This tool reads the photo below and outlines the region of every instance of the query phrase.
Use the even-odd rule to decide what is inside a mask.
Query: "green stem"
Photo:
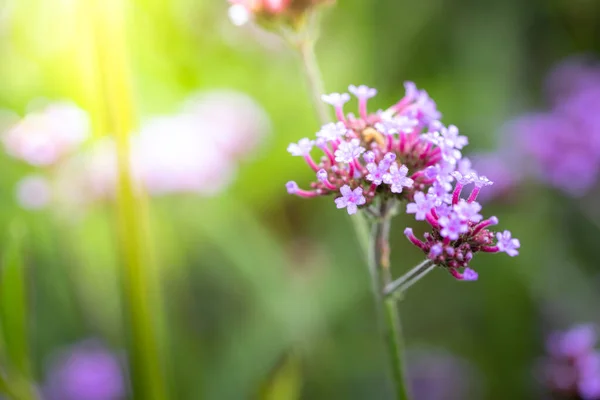
[[[314,38],[306,37],[307,35],[302,39],[295,42],[288,34],[287,36],[288,41],[298,50],[302,63],[304,72],[308,85],[310,94],[314,108],[320,123],[325,124],[331,122],[329,111],[326,104],[322,101],[321,97],[325,92],[322,76],[317,60],[315,52],[315,42]],[[368,253],[369,229],[366,217],[363,213],[359,213],[351,218],[358,242],[364,257],[367,258]]]
[[[301,57],[305,75],[308,84],[312,102],[318,117],[321,124],[326,124],[331,122],[330,114],[326,104],[322,101],[321,97],[325,92],[321,72],[317,62],[315,51],[315,41],[311,38],[304,38],[298,42],[297,47]]]
[[[123,4],[117,0],[96,0],[88,3],[90,16],[94,25],[94,34],[98,64],[98,76],[103,97],[104,114],[107,129],[114,134],[116,144],[118,176],[117,207],[121,264],[123,269],[122,282],[125,305],[125,318],[128,328],[134,397],[138,399],[153,400],[167,400],[167,390],[157,336],[157,308],[155,303],[157,292],[149,255],[146,233],[148,226],[144,199],[135,186],[131,173],[130,146],[130,134],[134,129],[135,117],[127,56],[125,26]]]
[[[369,244],[369,233],[365,213],[359,213],[351,218],[361,249],[366,257],[371,271],[374,293],[385,339],[388,347],[393,378],[395,384],[397,400],[409,400],[407,388],[404,377],[405,371],[403,357],[404,347],[397,303],[394,298],[386,299],[384,295],[384,288],[392,281],[389,265],[389,231],[394,203],[383,203],[381,217],[373,225]],[[319,120],[323,124],[331,122],[328,109],[320,97],[324,92],[324,86],[314,50],[314,39],[305,37],[296,43],[296,47],[300,54],[313,104]]]
[[[405,368],[403,356],[404,350],[404,345],[397,301],[392,298],[385,298],[384,293],[385,287],[391,283],[391,277],[389,257],[390,253],[389,244],[389,234],[391,222],[391,204],[385,202],[382,206],[381,218],[373,222],[372,229],[369,256],[369,268],[371,275],[376,304],[381,321],[381,327],[388,351],[397,400],[408,400],[409,397],[405,375]]]
[[[397,292],[403,293],[407,289],[425,276],[434,269],[435,269],[436,265],[430,260],[424,260],[424,261],[396,280],[387,284],[385,288],[384,294],[387,298]]]

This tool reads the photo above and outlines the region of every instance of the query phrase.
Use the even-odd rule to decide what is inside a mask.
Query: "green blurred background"
[[[151,197],[148,227],[152,264],[157,269],[161,290],[152,292],[160,347],[171,399],[391,399],[384,349],[377,330],[368,276],[347,213],[336,210],[331,199],[304,200],[288,195],[283,186],[291,178],[304,185],[313,175],[300,159],[288,156],[286,145],[318,130],[297,57],[275,38],[231,25],[225,0],[134,0],[126,2],[128,49],[136,114],[141,117],[174,112],[190,94],[211,89],[234,89],[248,94],[264,107],[272,121],[272,131],[251,160],[243,162],[233,185],[216,198],[188,195]],[[571,54],[600,52],[600,3],[596,0],[425,0],[343,0],[326,12],[317,51],[328,91],[344,91],[348,84],[365,83],[380,90],[372,104],[383,109],[403,95],[403,80],[413,80],[435,99],[446,123],[456,124],[471,141],[467,153],[495,149],[502,123],[524,111],[544,107],[541,85],[550,67]],[[507,198],[486,205],[485,215],[497,215],[503,228],[511,229],[522,245],[520,257],[479,255],[472,264],[481,274],[477,283],[460,283],[438,270],[414,288],[400,306],[408,348],[447,352],[469,363],[471,372],[463,376],[470,388],[468,397],[445,397],[441,399],[540,399],[534,371],[547,331],[579,322],[599,322],[600,272],[596,247],[600,239],[600,218],[595,222],[582,213],[581,203],[531,181]],[[15,202],[14,184],[32,169],[2,153],[0,157],[0,228],[8,242],[16,219],[25,230],[22,247],[27,272],[29,336],[34,381],[44,382],[48,358],[58,349],[89,337],[100,337],[116,352],[126,349],[119,285],[119,244],[111,205],[95,206],[74,221],[51,210],[25,211]],[[91,103],[84,64],[88,52],[81,37],[80,1],[0,0],[0,108],[24,115],[32,99],[70,99],[85,107]],[[398,216],[392,232],[392,264],[396,276],[419,262],[421,256],[401,234],[412,218]]]

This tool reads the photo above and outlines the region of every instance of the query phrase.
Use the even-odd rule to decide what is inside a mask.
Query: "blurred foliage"
[[[286,180],[308,181],[311,171],[284,151],[287,144],[318,130],[296,57],[276,37],[245,28],[236,28],[226,19],[226,1],[138,0],[128,2],[128,40],[136,109],[141,118],[173,112],[190,93],[217,88],[232,88],[250,94],[266,109],[273,121],[273,133],[252,160],[244,164],[233,187],[215,199],[187,195],[152,199],[149,226],[165,304],[160,337],[166,348],[169,389],[173,399],[332,399],[390,398],[384,356],[373,313],[367,271],[361,260],[348,217],[334,208],[328,199],[305,201],[287,195],[283,189]],[[493,149],[502,123],[510,117],[543,104],[542,80],[549,67],[569,54],[600,51],[600,2],[593,0],[487,0],[434,0],[419,2],[404,0],[340,0],[338,6],[327,11],[317,50],[329,91],[341,91],[349,83],[376,85],[381,94],[373,102],[381,109],[403,95],[402,81],[413,80],[433,96],[448,123],[454,123],[471,139],[470,151]],[[537,391],[532,369],[541,352],[546,331],[580,321],[598,322],[600,271],[596,251],[600,227],[579,211],[578,200],[564,199],[532,182],[510,199],[486,206],[486,215],[495,215],[521,239],[522,253],[516,258],[479,256],[474,263],[481,273],[478,284],[458,283],[439,270],[415,287],[401,305],[408,344],[442,347],[470,361],[481,373],[486,399],[531,399]],[[77,219],[47,211],[21,211],[14,199],[14,184],[30,169],[0,154],[0,227],[8,233],[15,217],[28,227],[21,245],[25,264],[20,265],[12,243],[5,248],[0,297],[3,330],[6,341],[19,340],[1,351],[26,373],[23,327],[23,287],[30,286],[31,357],[34,379],[43,383],[46,359],[57,347],[91,336],[101,336],[117,350],[124,347],[117,253],[116,222],[111,205],[94,207]],[[88,47],[83,1],[4,0],[0,5],[0,107],[23,115],[35,99],[73,99],[98,117],[98,90],[87,64],[95,55]],[[421,261],[401,233],[410,219],[399,215],[392,230],[392,264],[397,275]],[[24,282],[25,265],[31,282]]]

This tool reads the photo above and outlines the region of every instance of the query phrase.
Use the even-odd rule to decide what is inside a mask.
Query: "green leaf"
[[[0,274],[0,318],[2,325],[2,331],[7,356],[12,368],[21,375],[29,376],[31,368],[29,359],[27,298],[26,291],[26,273],[22,253],[22,244],[25,232],[21,225],[13,224],[9,234],[8,243],[2,256],[2,270]]]
[[[7,371],[8,375],[6,391],[11,391],[19,394],[18,399],[31,399],[35,398],[30,385],[27,383],[31,381],[31,364],[29,352],[29,323],[28,312],[26,267],[23,258],[23,242],[26,232],[23,225],[15,221],[10,228],[6,247],[2,256],[2,268],[0,272],[0,319],[2,327],[2,334],[8,365]]]
[[[300,398],[302,383],[302,374],[300,362],[297,356],[290,354],[285,356],[274,370],[272,374],[263,387],[259,396],[259,400],[295,400]]]

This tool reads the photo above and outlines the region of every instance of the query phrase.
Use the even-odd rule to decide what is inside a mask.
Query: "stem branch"
[[[435,269],[436,265],[430,260],[425,260],[402,276],[396,280],[386,284],[384,294],[387,298],[397,292],[403,292],[415,283],[421,279],[434,269]]]

